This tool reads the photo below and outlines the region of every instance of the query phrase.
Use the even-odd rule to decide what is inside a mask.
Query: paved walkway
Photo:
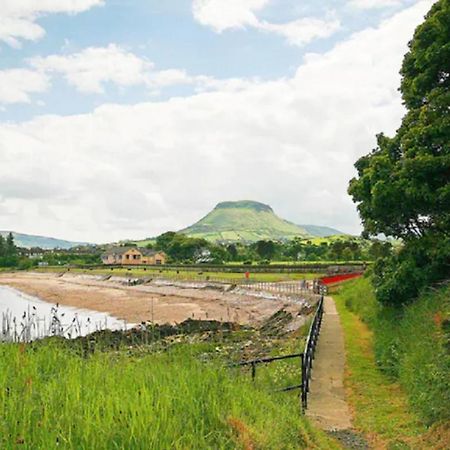
[[[334,301],[331,297],[324,297],[324,312],[321,330],[317,345],[315,358],[313,362],[312,377],[310,384],[310,392],[308,398],[308,407],[305,414],[321,428],[327,430],[342,430],[351,428],[351,414],[345,398],[345,392],[343,384],[345,361],[345,350],[343,332]]]

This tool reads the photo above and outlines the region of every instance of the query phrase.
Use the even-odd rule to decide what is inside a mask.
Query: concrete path
[[[312,378],[310,384],[310,390],[308,398],[308,407],[305,414],[324,430],[342,430],[351,428],[351,414],[345,398],[345,392],[343,384],[345,361],[345,353],[344,338],[339,316],[336,309],[334,301],[331,297],[324,297],[324,312],[322,324],[317,346],[315,360],[313,361]]]

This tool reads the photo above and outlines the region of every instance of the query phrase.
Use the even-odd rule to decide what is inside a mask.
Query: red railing
[[[362,275],[362,272],[358,272],[360,273],[356,273],[342,274],[324,277],[320,279],[321,283],[325,285],[329,285],[341,282],[347,280],[359,277]]]

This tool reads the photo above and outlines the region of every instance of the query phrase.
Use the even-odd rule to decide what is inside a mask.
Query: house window
[[[155,261],[156,265],[161,265],[162,263],[163,262],[159,259],[156,259]]]

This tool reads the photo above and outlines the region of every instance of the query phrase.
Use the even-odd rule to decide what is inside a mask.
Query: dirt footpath
[[[178,323],[188,318],[233,321],[244,324],[250,323],[257,324],[283,307],[295,314],[302,308],[301,304],[285,299],[265,299],[206,287],[202,288],[176,286],[151,283],[135,286],[126,286],[118,279],[103,281],[97,276],[82,275],[43,273],[23,272],[0,274],[0,284],[7,285],[51,303],[56,303],[108,313],[120,319],[135,323],[152,320],[156,323]]]

